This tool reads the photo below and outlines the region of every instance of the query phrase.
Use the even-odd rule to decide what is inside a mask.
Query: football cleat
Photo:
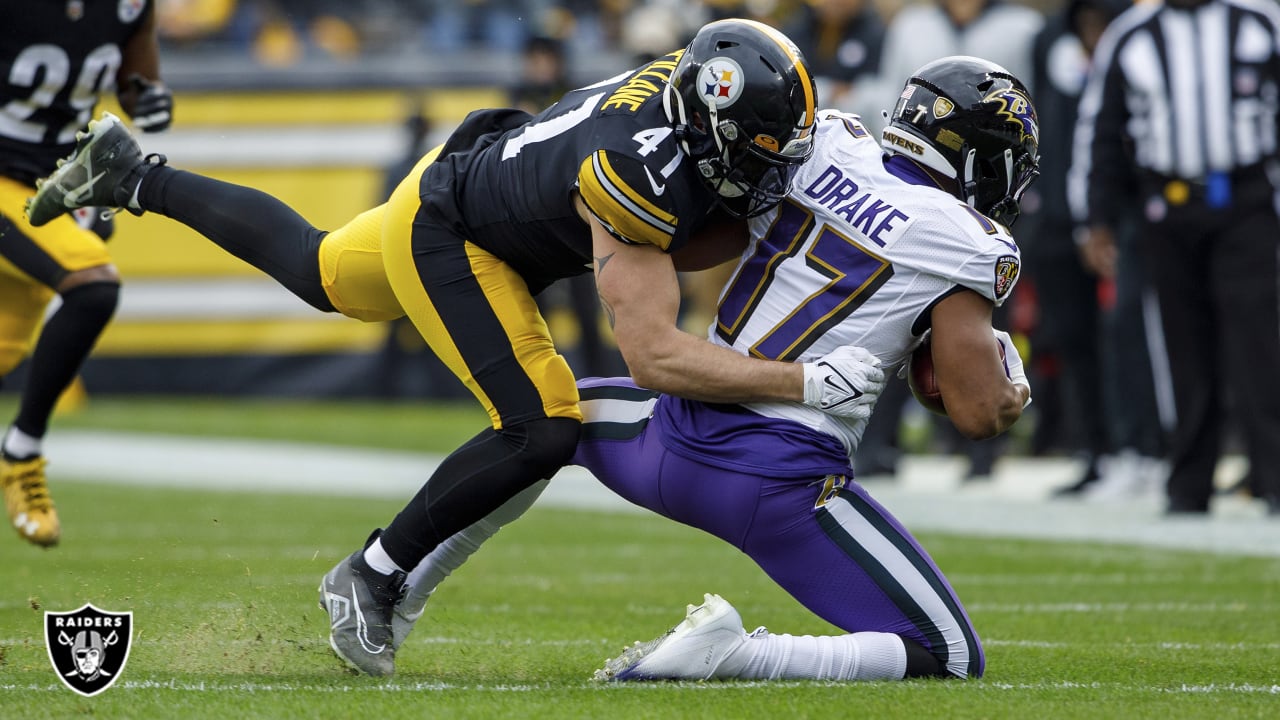
[[[405,641],[417,622],[425,612],[425,604],[430,594],[422,598],[420,603],[414,603],[414,608],[404,601],[398,602],[394,608],[392,619],[392,648],[397,651]]]
[[[405,573],[399,572],[387,577],[374,571],[364,562],[361,549],[345,559],[324,576],[319,589],[321,608],[328,613],[331,625],[330,644],[335,653],[353,669],[374,676],[388,676],[394,674],[396,649],[392,635],[392,612],[404,588]]]
[[[0,481],[2,481],[4,498],[9,519],[21,537],[35,544],[46,547],[56,545],[60,538],[60,525],[55,508],[47,487],[45,476],[46,459],[39,456],[25,460],[0,459]]]
[[[702,606],[689,605],[685,619],[661,637],[645,643],[637,642],[617,657],[607,660],[604,667],[594,673],[593,679],[600,681],[675,680],[699,680],[734,677],[745,663],[741,658],[725,662],[748,639],[739,614],[730,604],[718,595],[706,594]]]
[[[77,144],[73,154],[59,163],[57,169],[47,178],[36,183],[37,192],[26,204],[27,217],[33,226],[42,226],[63,214],[82,207],[100,206],[111,208],[126,207],[143,175],[151,165],[147,162],[156,157],[158,165],[164,163],[163,157],[154,155],[144,159],[137,143],[118,117],[105,111],[101,118],[89,123],[88,132],[77,133]]]

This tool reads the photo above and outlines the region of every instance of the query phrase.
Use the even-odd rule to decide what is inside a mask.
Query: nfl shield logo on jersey
[[[45,637],[47,650],[55,672],[67,687],[83,696],[92,696],[102,692],[112,685],[120,675],[128,659],[132,630],[132,612],[116,613],[101,610],[90,604],[86,604],[73,612],[45,612]]]

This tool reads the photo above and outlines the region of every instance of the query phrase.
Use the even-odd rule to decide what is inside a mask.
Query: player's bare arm
[[[653,245],[628,245],[613,238],[598,221],[591,219],[597,283],[602,303],[610,319],[620,351],[634,380],[641,386],[692,399],[712,402],[803,401],[803,370],[800,364],[767,361],[749,358],[680,330],[677,323],[681,292],[672,258]]]
[[[747,247],[750,234],[746,221],[727,217],[708,226],[695,234],[689,244],[670,254],[677,272],[695,272],[710,269],[732,260],[738,259]]]
[[[993,305],[989,300],[970,290],[961,290],[940,301],[931,312],[934,371],[952,423],[965,436],[974,439],[989,438],[1004,432],[1020,417],[1030,391],[1028,386],[1013,383],[1006,374],[998,341],[993,337],[991,323]]]

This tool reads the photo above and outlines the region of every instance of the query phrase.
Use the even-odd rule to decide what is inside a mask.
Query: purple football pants
[[[654,393],[636,389],[624,379],[582,381],[585,424],[574,463],[587,468],[609,488],[632,503],[724,539],[751,557],[772,579],[815,614],[848,633],[868,631],[894,633],[926,647],[958,677],[981,677],[985,663],[981,643],[953,589],[927,553],[903,526],[861,486],[843,476],[780,478],[715,467],[669,451],[661,440],[664,433],[681,431],[663,426],[670,421],[662,412],[648,414],[654,406]],[[604,397],[594,397],[586,385],[605,387]]]

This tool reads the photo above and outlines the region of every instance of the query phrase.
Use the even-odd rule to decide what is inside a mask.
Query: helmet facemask
[[[779,203],[790,190],[796,173],[801,165],[812,153],[812,136],[791,140],[782,152],[773,152],[750,140],[745,139],[738,125],[730,120],[720,123],[714,135],[723,141],[719,155],[698,161],[699,172],[720,197],[725,210],[736,217],[749,218],[763,213]]]
[[[997,158],[979,163],[980,178],[977,182],[976,195],[971,205],[988,207],[984,214],[1007,227],[1012,227],[1020,212],[1020,201],[1024,192],[1039,175],[1036,159],[1026,152],[1019,153],[1016,158],[1013,150],[1007,149]]]

